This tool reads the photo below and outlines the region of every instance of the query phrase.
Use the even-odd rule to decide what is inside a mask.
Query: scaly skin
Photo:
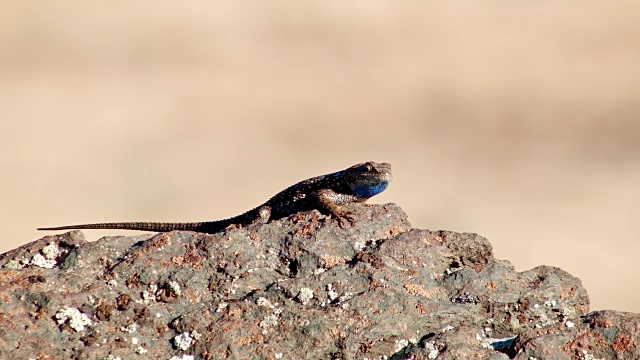
[[[343,205],[353,203],[361,203],[385,190],[392,179],[391,165],[387,163],[366,162],[358,164],[341,171],[304,180],[278,193],[263,204],[242,214],[232,218],[222,220],[205,222],[173,223],[145,222],[123,222],[88,224],[41,228],[37,230],[101,229],[117,229],[162,232],[177,230],[193,231],[207,233],[215,233],[231,226],[247,226],[253,224],[259,224],[289,216],[298,212],[315,209],[334,216],[342,227],[345,220],[353,225],[355,221],[352,216],[352,212],[345,210]]]

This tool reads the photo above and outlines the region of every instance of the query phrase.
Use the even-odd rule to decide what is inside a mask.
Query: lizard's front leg
[[[356,220],[352,217],[353,211],[346,210],[340,205],[360,200],[360,199],[355,196],[351,195],[340,194],[330,189],[325,189],[318,191],[317,196],[319,207],[337,218],[340,228],[343,228],[343,221],[346,220],[353,226]]]

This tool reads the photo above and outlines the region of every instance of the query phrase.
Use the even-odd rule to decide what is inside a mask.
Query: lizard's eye
[[[369,164],[365,164],[365,169],[368,173],[369,172],[374,168]]]

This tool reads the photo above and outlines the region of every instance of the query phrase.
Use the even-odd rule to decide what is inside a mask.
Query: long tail
[[[228,225],[226,225],[219,222],[204,222],[182,223],[141,222],[116,222],[112,223],[104,223],[86,224],[39,228],[36,230],[60,230],[83,229],[110,229],[133,230],[160,232],[165,232],[177,230],[207,232],[209,233],[219,231]]]

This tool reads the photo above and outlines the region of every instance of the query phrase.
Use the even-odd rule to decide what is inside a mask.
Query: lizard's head
[[[364,198],[369,198],[380,193],[385,190],[392,179],[391,165],[387,163],[366,162],[366,163],[357,164],[345,170],[345,177],[347,180],[348,184],[356,196]]]

